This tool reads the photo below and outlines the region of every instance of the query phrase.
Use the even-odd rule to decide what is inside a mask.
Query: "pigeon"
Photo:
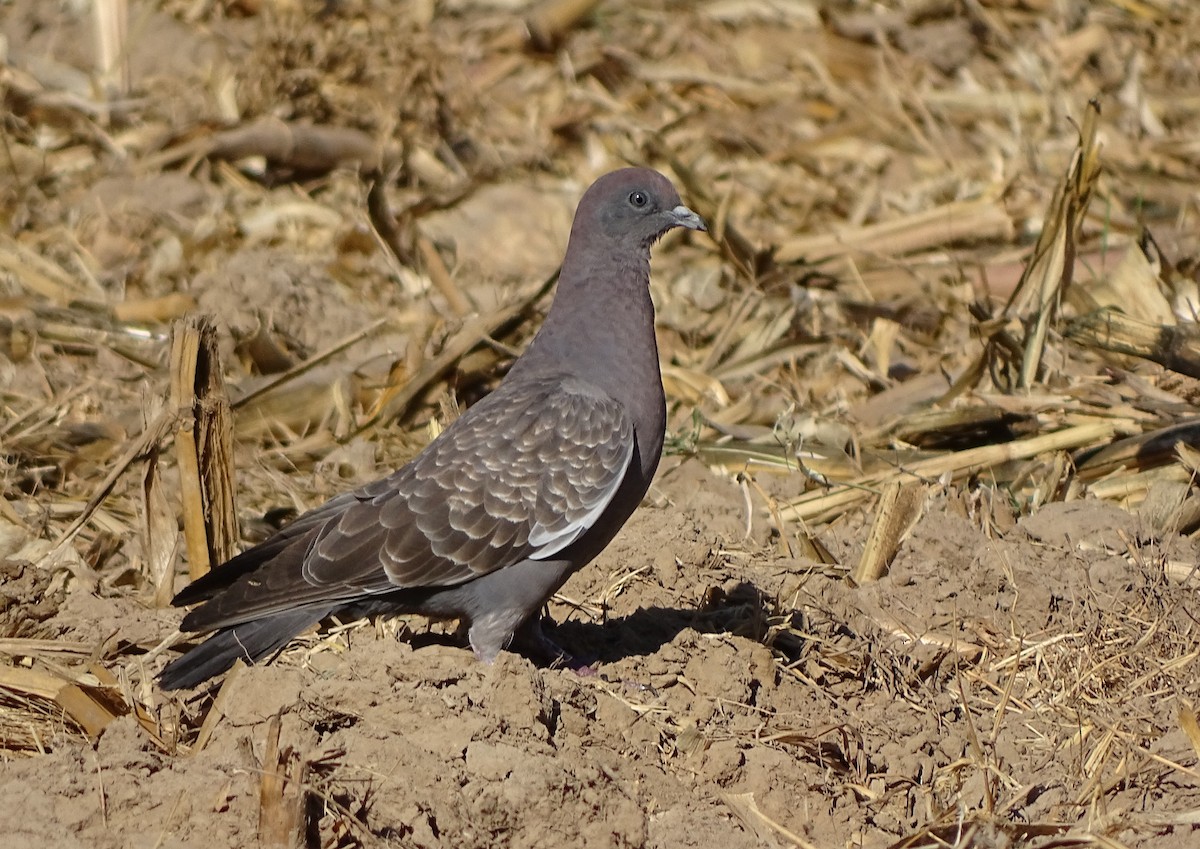
[[[501,650],[517,650],[539,663],[571,660],[541,632],[541,610],[552,594],[606,547],[643,499],[660,460],[665,434],[665,406],[649,285],[651,246],[672,227],[707,230],[702,218],[685,206],[668,178],[647,168],[625,168],[600,177],[582,196],[575,215],[553,302],[539,331],[496,389],[468,409],[409,463],[388,476],[331,499],[187,586],[172,600],[175,607],[201,603],[182,618],[181,632],[217,632],[165,666],[158,679],[165,690],[195,687],[230,668],[238,658],[253,663],[273,655],[301,633],[330,615],[422,614],[433,618],[461,620],[476,658],[491,664]]]

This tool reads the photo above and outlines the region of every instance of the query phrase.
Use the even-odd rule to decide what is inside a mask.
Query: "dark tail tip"
[[[163,690],[174,690],[194,687],[228,670],[239,658],[251,664],[268,657],[285,646],[292,638],[319,621],[331,611],[323,606],[315,609],[307,607],[279,613],[221,630],[204,642],[169,663],[157,677]]]

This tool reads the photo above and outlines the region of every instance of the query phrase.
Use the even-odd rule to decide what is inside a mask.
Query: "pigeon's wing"
[[[308,544],[331,520],[361,501],[361,492],[346,492],[301,515],[261,543],[239,554],[185,586],[172,600],[174,607],[187,606],[211,599],[225,591],[242,577],[260,569],[263,564],[276,558],[292,559],[296,569],[304,557]]]
[[[301,605],[357,599],[402,588],[452,586],[525,559],[546,559],[563,551],[593,527],[616,494],[630,466],[635,444],[634,426],[624,406],[583,381],[559,376],[511,382],[478,403],[404,468],[297,519],[303,530],[289,533],[291,526],[259,546],[271,559],[255,558],[253,548],[228,564],[241,572],[206,604],[192,611],[183,623],[186,631],[221,628]]]

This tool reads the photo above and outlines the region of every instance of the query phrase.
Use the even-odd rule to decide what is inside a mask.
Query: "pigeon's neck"
[[[649,245],[633,250],[618,245],[609,250],[594,245],[584,250],[569,248],[559,279],[555,300],[540,331],[510,371],[509,379],[547,375],[570,376],[584,380],[624,406],[633,423],[640,468],[631,485],[641,497],[653,476],[661,455],[665,431],[665,402],[654,329],[654,310],[649,291]]]
[[[614,251],[606,256],[572,257],[563,265],[554,302],[542,327],[519,364],[522,368],[569,373],[589,381],[624,403],[661,404],[661,380],[654,328],[654,310],[649,291],[649,251]]]

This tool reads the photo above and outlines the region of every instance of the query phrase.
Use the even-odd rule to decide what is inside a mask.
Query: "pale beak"
[[[701,217],[696,213],[684,205],[679,205],[669,211],[675,225],[685,227],[694,230],[703,231],[707,231],[707,226]]]

